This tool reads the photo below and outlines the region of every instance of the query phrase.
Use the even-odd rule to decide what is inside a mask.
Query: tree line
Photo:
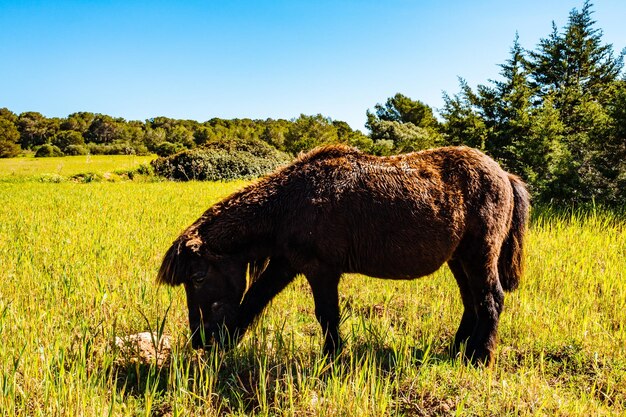
[[[501,64],[500,78],[472,88],[461,77],[459,93],[451,95],[444,92],[444,104],[437,117],[430,106],[399,93],[366,112],[368,134],[353,129],[346,123],[319,115],[304,115],[292,120],[213,119],[203,122],[157,117],[143,121],[130,121],[105,115],[85,112],[74,113],[64,118],[48,118],[36,112],[16,114],[5,108],[0,110],[0,157],[12,157],[28,149],[40,155],[63,155],[133,153],[139,154],[152,153],[167,156],[215,142],[237,140],[262,141],[281,151],[293,155],[323,144],[344,143],[376,155],[388,155],[447,145],[466,145],[480,149],[498,160],[506,169],[523,177],[529,184],[536,200],[548,202],[597,202],[622,206],[626,200],[626,76],[623,70],[624,51],[615,54],[612,45],[603,43],[601,30],[593,19],[593,5],[587,1],[580,10],[572,9],[564,27],[559,28],[553,23],[552,31],[532,50],[523,49],[516,34],[508,60]]]
[[[27,150],[41,153],[41,149],[46,149],[45,157],[51,148],[56,155],[107,154],[146,154],[155,153],[161,156],[166,156],[210,142],[233,139],[260,139],[280,150],[294,154],[323,143],[351,143],[353,136],[366,137],[361,132],[352,130],[347,123],[333,120],[319,115],[311,116],[303,115],[293,120],[262,120],[240,119],[227,120],[215,118],[205,122],[158,117],[142,121],[128,121],[122,118],[115,118],[108,115],[85,112],[74,113],[64,118],[48,118],[37,112],[25,112],[18,115],[3,107],[0,111],[0,157],[15,157]]]

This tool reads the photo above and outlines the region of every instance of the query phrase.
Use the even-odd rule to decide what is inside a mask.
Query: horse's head
[[[245,263],[237,262],[229,257],[220,257],[207,251],[199,237],[190,238],[184,235],[177,239],[167,252],[164,258],[157,278],[159,282],[174,286],[182,284],[185,288],[189,315],[189,323],[192,336],[192,347],[198,348],[208,345],[216,341],[222,345],[235,335],[231,334],[236,328],[240,303],[246,287],[246,268]]]

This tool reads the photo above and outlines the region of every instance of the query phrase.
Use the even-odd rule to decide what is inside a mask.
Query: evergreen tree
[[[37,112],[25,112],[20,114],[16,124],[20,133],[20,139],[22,148],[27,149],[48,143],[53,136],[58,132],[60,123],[58,119],[44,117],[43,115]]]
[[[3,107],[5,108],[0,108],[0,118],[6,119],[7,120],[14,124],[16,124],[18,120],[18,116],[15,113],[8,109],[9,108]]]
[[[99,144],[110,144],[119,139],[121,132],[121,125],[111,116],[101,114],[97,114],[85,133],[84,136],[87,141]]]
[[[376,119],[384,121],[390,121],[402,123],[411,123],[416,126],[423,128],[437,129],[440,125],[433,113],[432,108],[418,100],[413,100],[402,94],[398,93],[393,97],[388,98],[385,105],[379,104],[375,104],[375,115],[367,110],[367,120],[366,127],[370,128],[371,121]]]
[[[442,128],[445,142],[450,145],[464,145],[476,148],[481,150],[485,150],[485,143],[487,139],[488,131],[484,119],[474,106],[478,101],[477,97],[464,79],[459,79],[461,87],[461,92],[452,96],[444,92],[444,105],[440,112],[445,121]]]
[[[284,151],[285,136],[289,128],[290,123],[285,119],[277,120],[268,119],[265,121],[265,125],[259,136],[260,139],[269,144],[273,146],[279,150]]]
[[[550,158],[552,176],[545,179],[543,196],[547,199],[582,201],[592,199],[607,201],[616,176],[608,162],[613,160],[614,152],[609,145],[611,118],[607,107],[623,67],[623,53],[615,57],[612,45],[602,43],[602,31],[594,26],[596,22],[592,18],[592,4],[587,0],[581,10],[572,9],[563,31],[559,34],[553,22],[553,31],[549,38],[542,39],[536,51],[531,53],[531,76],[538,89],[537,97],[542,106],[546,106],[546,97],[550,96],[552,105],[558,112],[563,131],[563,135],[558,146],[553,146],[554,151]]]
[[[616,57],[611,44],[602,44],[602,30],[594,27],[596,22],[592,17],[592,3],[587,0],[581,10],[573,9],[570,13],[567,25],[563,28],[563,33],[559,33],[554,22],[551,36],[540,41],[537,51],[531,52],[531,76],[538,89],[540,98],[549,93],[553,94],[555,107],[561,112],[561,118],[569,133],[578,133],[589,128],[582,123],[584,117],[577,107],[591,101],[603,102],[605,98],[604,92],[618,79],[623,67],[623,52]]]
[[[440,124],[434,116],[432,109],[420,101],[414,100],[399,93],[385,101],[385,105],[375,104],[375,113],[366,112],[367,118],[366,127],[371,131],[370,136],[372,140],[372,152],[380,154],[409,152],[437,146],[441,143]]]
[[[501,67],[501,80],[492,81],[492,87],[479,85],[477,96],[477,104],[484,119],[487,130],[487,140],[485,146],[485,150],[500,161],[506,169],[528,178],[540,176],[545,168],[549,143],[549,139],[533,130],[533,126],[538,122],[537,118],[545,109],[533,106],[533,98],[536,92],[529,81],[529,64],[526,58],[526,54],[519,42],[519,37],[517,33],[510,51],[510,57]]]
[[[623,116],[622,85],[619,79],[623,66],[623,54],[615,56],[611,45],[602,44],[602,31],[594,27],[591,2],[586,1],[582,10],[571,10],[567,25],[560,32],[553,22],[551,35],[541,40],[535,51],[525,52],[516,36],[509,59],[501,66],[501,80],[478,86],[475,92],[462,80],[460,93],[452,97],[444,94],[444,131],[449,142],[479,147],[493,156],[508,169],[523,176],[530,184],[535,196],[544,201],[587,201],[592,200],[614,203],[625,196],[623,190],[626,177],[624,160],[626,156],[623,131],[619,128]]]
[[[80,134],[84,134],[88,129],[95,117],[94,113],[86,112],[77,112],[71,114],[65,119],[60,123],[60,130],[71,130],[79,132]]]
[[[52,145],[57,146],[64,153],[69,146],[84,145],[84,141],[83,137],[79,132],[71,130],[62,130],[53,137],[51,141]]]
[[[317,146],[339,142],[337,130],[333,125],[331,119],[324,117],[320,114],[313,116],[308,116],[303,114],[297,119],[295,119],[284,137],[284,146],[286,151],[294,155],[304,151],[312,149]]]
[[[0,158],[7,158],[16,156],[20,153],[21,149],[19,145],[20,137],[19,131],[12,120],[13,119],[8,113],[6,118],[1,111],[6,109],[0,109]]]

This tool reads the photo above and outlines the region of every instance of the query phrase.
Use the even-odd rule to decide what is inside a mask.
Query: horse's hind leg
[[[455,336],[453,347],[453,351],[456,353],[460,351],[461,345],[467,341],[474,331],[478,320],[478,317],[470,284],[467,276],[460,261],[456,259],[448,260],[448,265],[454,276],[459,287],[464,308],[464,310],[460,324]]]
[[[339,333],[339,325],[340,317],[339,312],[338,285],[341,273],[316,271],[307,273],[305,275],[311,287],[314,296],[315,310],[316,317],[322,328],[325,340],[324,343],[324,353],[332,356],[340,350],[342,343]]]
[[[466,349],[466,356],[474,362],[478,362],[488,364],[491,360],[495,347],[499,318],[503,308],[504,300],[504,293],[498,279],[497,258],[477,256],[469,260],[463,260],[462,265],[467,277],[472,296],[477,318],[476,324],[467,342]]]

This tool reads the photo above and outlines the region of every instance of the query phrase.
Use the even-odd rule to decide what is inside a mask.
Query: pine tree
[[[552,107],[551,121],[557,113],[562,135],[558,135],[558,143],[553,139],[547,159],[549,175],[541,177],[544,199],[583,201],[593,199],[610,202],[615,180],[619,175],[619,164],[615,163],[615,146],[609,146],[615,136],[611,132],[612,123],[609,108],[617,83],[623,68],[623,52],[615,56],[612,45],[602,43],[602,30],[595,27],[591,2],[586,1],[581,10],[573,9],[562,32],[558,31],[555,24],[549,37],[541,40],[536,51],[530,53],[531,78],[537,90],[536,102],[543,110]]]
[[[560,111],[562,120],[569,133],[580,133],[589,128],[581,123],[584,119],[576,108],[588,101],[605,102],[605,93],[619,77],[623,67],[623,53],[615,56],[611,44],[602,44],[602,30],[594,27],[596,23],[592,18],[592,2],[586,1],[581,11],[574,9],[570,12],[567,25],[563,28],[563,33],[559,33],[554,22],[552,32],[549,37],[541,40],[536,51],[530,53],[531,76],[538,90],[540,100],[547,94],[553,94],[554,106]]]
[[[622,161],[626,156],[626,147],[621,126],[624,88],[619,80],[623,67],[623,54],[614,55],[612,45],[602,44],[602,31],[594,27],[596,22],[592,19],[592,5],[588,0],[580,11],[572,9],[566,26],[560,32],[554,22],[549,36],[541,40],[535,51],[527,52],[521,47],[517,35],[510,52],[510,57],[501,67],[500,80],[481,85],[474,91],[465,83],[461,82],[461,92],[452,98],[444,94],[445,105],[441,113],[445,120],[444,129],[450,142],[467,144],[483,149],[498,160],[505,168],[525,177],[540,200],[578,202],[593,200],[614,203],[625,194],[626,166]]]
[[[479,86],[478,93],[483,115],[487,120],[487,125],[490,129],[491,133],[486,146],[487,151],[500,160],[509,169],[520,174],[537,167],[528,166],[528,154],[537,151],[536,144],[531,135],[533,112],[532,99],[534,92],[529,84],[528,75],[528,63],[525,56],[525,52],[519,42],[519,37],[517,33],[510,51],[510,57],[505,63],[500,65],[502,79],[498,81],[492,81],[493,87]]]
[[[434,115],[431,107],[418,100],[414,100],[397,92],[395,96],[388,98],[385,105],[375,104],[375,113],[366,111],[367,119],[366,126],[370,131],[370,135],[374,148],[372,152],[379,154],[398,153],[404,153],[437,146],[441,143],[440,124]]]
[[[483,115],[477,110],[476,105],[478,98],[464,79],[459,78],[461,89],[460,93],[451,96],[444,92],[443,97],[444,101],[444,105],[440,112],[445,121],[443,125],[442,129],[446,143],[450,145],[464,145],[484,150],[488,135],[488,130]]]
[[[482,149],[495,158],[507,169],[527,177],[542,169],[543,162],[536,160],[530,156],[546,145],[531,131],[536,110],[533,105],[534,90],[529,83],[529,66],[523,49],[516,34],[509,58],[501,67],[501,80],[491,80],[489,85],[479,85],[475,92],[461,79],[461,93],[451,98],[444,94],[445,105],[442,114],[446,121],[445,127],[448,139],[455,143],[467,144]]]
[[[20,135],[18,130],[9,114],[4,118],[1,111],[7,109],[0,109],[0,158],[5,158],[17,156],[20,153],[21,149],[19,145]]]

